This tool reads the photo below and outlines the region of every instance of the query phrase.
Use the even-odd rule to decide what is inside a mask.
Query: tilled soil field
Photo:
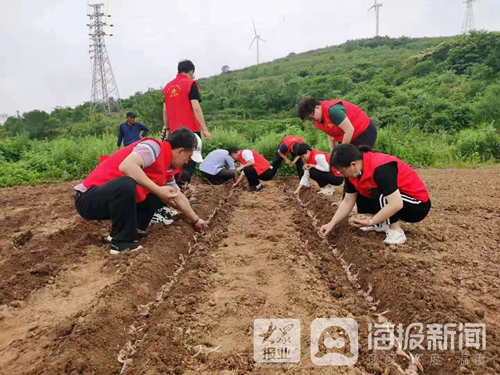
[[[193,206],[204,219],[210,217],[209,231],[200,235],[181,220],[167,227],[160,223],[152,227],[141,252],[112,256],[104,239],[109,231],[109,222],[86,222],[75,212],[71,183],[0,189],[0,224],[3,229],[0,241],[0,374],[102,374],[223,373],[227,374],[262,373],[402,374],[412,374],[411,359],[418,355],[419,374],[500,373],[500,167],[469,170],[418,170],[429,189],[433,207],[425,222],[404,226],[409,242],[399,247],[383,245],[383,234],[364,233],[344,222],[325,240],[316,233],[320,225],[326,223],[336,211],[332,203],[340,198],[341,188],[331,197],[319,196],[315,187],[302,192],[298,200],[292,193],[298,180],[291,178],[266,183],[264,191],[254,194],[241,189],[232,191],[229,185],[214,187],[198,184],[198,202]],[[486,327],[486,348],[427,349],[427,337],[417,349],[372,350],[368,344],[375,332],[375,323],[409,324],[485,323]],[[353,367],[317,366],[311,361],[310,324],[316,318],[354,318],[359,326],[359,359]],[[254,319],[300,319],[300,363],[274,368],[254,361]]]

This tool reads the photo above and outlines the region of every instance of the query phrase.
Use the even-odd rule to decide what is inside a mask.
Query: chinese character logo
[[[176,97],[178,96],[180,91],[181,91],[181,87],[178,85],[174,85],[169,88],[169,97],[171,98]]]
[[[347,366],[355,364],[358,359],[358,326],[355,320],[349,318],[341,319],[328,318],[326,319],[315,319],[311,325],[311,359],[314,364],[319,365]]]
[[[257,362],[300,362],[300,320],[296,319],[256,319],[254,322],[254,360]]]

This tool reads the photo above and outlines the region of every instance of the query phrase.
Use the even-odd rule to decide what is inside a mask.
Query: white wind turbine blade
[[[250,49],[254,42],[254,41],[259,37],[255,36],[250,44],[250,45],[248,49]]]

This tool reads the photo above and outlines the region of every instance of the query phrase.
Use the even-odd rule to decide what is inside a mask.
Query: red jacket
[[[169,128],[171,132],[175,131],[181,126],[189,129],[195,132],[200,132],[200,126],[195,116],[189,96],[192,85],[194,84],[198,85],[198,83],[188,78],[185,74],[179,73],[176,78],[167,84],[163,90]]]
[[[310,152],[309,161],[306,163],[309,164],[315,165],[317,164],[316,160],[316,156],[319,154],[325,155],[326,160],[329,165],[330,163],[330,154],[314,149]],[[337,177],[341,177],[340,173],[335,169],[332,167],[330,167],[330,172]]]
[[[163,186],[167,181],[171,180],[173,176],[182,170],[177,168],[170,173],[167,173],[171,165],[172,155],[171,147],[169,143],[159,141],[153,138],[144,138],[116,152],[95,168],[83,182],[83,185],[88,189],[94,186],[100,186],[110,181],[119,177],[125,176],[118,168],[123,161],[132,151],[137,144],[146,140],[153,140],[160,144],[161,150],[159,156],[151,166],[143,169],[146,175],[155,183],[159,186]],[[136,202],[139,203],[143,201],[150,192],[139,185],[136,186]]]
[[[346,109],[346,115],[354,128],[354,133],[351,140],[351,143],[362,133],[366,130],[370,122],[370,118],[357,106],[349,102],[341,100],[334,100],[330,101],[321,101],[322,115],[322,123],[314,122],[315,127],[333,137],[334,140],[338,142],[342,142],[344,135],[344,131],[341,129],[331,121],[328,113],[330,108],[335,104],[342,103]]]
[[[292,145],[295,143],[304,143],[303,139],[297,136],[285,136],[282,140],[280,144],[279,143],[279,148],[284,144],[285,144],[288,150],[284,155],[286,155],[290,154]]]
[[[400,192],[422,202],[428,202],[429,196],[425,185],[416,172],[404,162],[393,156],[380,153],[367,152],[363,154],[363,172],[361,178],[349,178],[349,180],[360,194],[368,198],[371,198],[371,190],[378,187],[373,178],[374,170],[380,166],[392,162],[396,162],[398,169],[398,187]]]
[[[270,168],[270,164],[268,162],[263,156],[256,152],[252,150],[249,150],[252,152],[254,159],[255,163],[253,166],[256,170],[258,175],[262,174],[264,172]],[[245,165],[248,162],[243,158],[242,154],[244,150],[240,150],[238,154],[238,159],[241,164],[241,165]]]

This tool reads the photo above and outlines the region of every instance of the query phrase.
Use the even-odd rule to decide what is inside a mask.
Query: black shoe
[[[256,187],[255,188],[255,192],[259,192],[259,191],[263,190],[264,186],[261,184],[260,184]]]
[[[113,242],[112,241],[111,246],[110,254],[114,255],[123,253],[126,250],[136,251],[144,248],[136,242]]]

